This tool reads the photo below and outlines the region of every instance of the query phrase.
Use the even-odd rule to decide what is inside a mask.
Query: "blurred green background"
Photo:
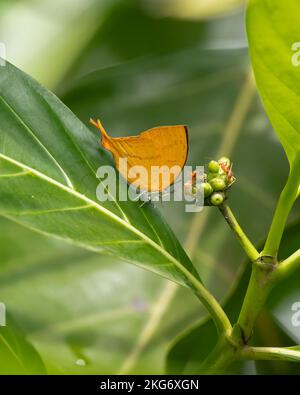
[[[231,195],[231,205],[239,220],[256,244],[261,242],[266,234],[277,199],[288,172],[288,164],[283,151],[265,115],[251,78],[244,24],[244,0],[45,0],[0,0],[0,41],[6,44],[7,59],[56,93],[86,125],[90,116],[101,118],[111,136],[131,135],[156,125],[183,123],[189,125],[190,135],[189,164],[202,165],[217,155],[231,155],[237,180]],[[121,262],[39,235],[1,218],[0,259],[0,301],[5,303],[9,314],[41,356],[49,372],[58,374],[141,373],[188,372],[187,362],[195,344],[199,341],[197,350],[213,343],[215,334],[213,327],[204,331],[197,325],[206,313],[192,294],[155,275]],[[159,206],[172,228],[191,256],[207,287],[221,300],[225,300],[234,288],[244,267],[245,256],[217,211],[209,208],[198,214],[186,213],[180,204],[165,203]],[[297,273],[292,284],[271,296],[269,312],[264,314],[258,324],[256,344],[260,342],[281,345],[299,343],[300,333],[291,324],[291,305],[300,297],[297,287]],[[291,363],[251,363],[242,368],[245,373],[294,373]],[[181,345],[182,332],[190,325],[196,330],[195,343]],[[295,236],[299,231],[296,207],[291,217]],[[294,244],[289,237],[285,244],[282,256],[289,253]],[[1,358],[0,371],[5,372],[8,362]],[[245,290],[245,284],[235,297],[240,301]],[[36,356],[29,356],[27,364],[35,364]],[[20,369],[11,361],[14,370]]]

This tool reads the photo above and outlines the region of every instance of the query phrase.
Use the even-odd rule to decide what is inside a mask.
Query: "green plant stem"
[[[220,337],[215,347],[205,360],[204,360],[199,369],[199,374],[224,374],[227,370],[230,365],[237,359],[237,354],[235,348],[228,342],[228,338],[225,336]]]
[[[279,247],[285,227],[287,220],[289,214],[294,203],[297,198],[299,189],[300,179],[300,154],[298,154],[294,162],[292,167],[286,184],[280,196],[273,218],[272,222],[266,242],[263,250],[262,255],[277,257]]]
[[[219,334],[231,332],[232,326],[229,319],[224,311],[221,306],[211,293],[197,280],[193,283],[195,289],[196,288],[195,294],[204,305],[211,316],[218,330]]]
[[[282,360],[296,362],[300,362],[300,352],[299,347],[280,348],[278,347],[244,347],[240,354],[241,357],[250,360]]]
[[[180,265],[181,272],[184,274],[196,296],[198,297],[208,311],[215,323],[219,333],[226,333],[232,329],[231,324],[226,314],[219,303],[203,284],[184,266]]]
[[[262,256],[258,261],[253,264],[251,276],[244,300],[237,323],[241,333],[244,343],[247,343],[251,337],[254,325],[259,314],[263,308],[269,294],[276,282],[276,262],[268,261]]]
[[[259,257],[259,253],[243,231],[227,203],[225,203],[219,207],[220,212],[221,212],[231,229],[238,239],[241,245],[245,251],[247,255],[252,262],[256,261]]]
[[[289,257],[280,263],[278,266],[277,274],[280,278],[281,279],[287,277],[293,273],[294,271],[300,267],[300,249],[299,249]]]

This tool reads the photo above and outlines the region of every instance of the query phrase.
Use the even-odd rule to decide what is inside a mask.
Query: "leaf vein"
[[[52,160],[63,176],[67,184],[70,188],[74,189],[73,185],[69,177],[63,169],[62,167],[59,163],[49,151],[45,146],[38,138],[31,129],[24,121],[17,112],[5,98],[1,95],[0,94],[0,98],[3,102],[14,115],[25,129],[36,142],[45,152],[50,158]]]

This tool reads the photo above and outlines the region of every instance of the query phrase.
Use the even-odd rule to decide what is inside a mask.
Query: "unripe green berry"
[[[219,163],[216,161],[213,160],[209,162],[208,167],[209,171],[212,173],[218,173],[219,169]]]
[[[197,187],[196,186],[192,186],[192,189],[191,190],[193,195],[196,195],[197,193]]]
[[[210,181],[210,185],[211,185],[214,191],[222,191],[226,188],[226,184],[224,180],[222,178],[218,177],[215,178],[214,178]]]
[[[207,181],[209,182],[213,179],[219,176],[218,175],[217,173],[208,173],[207,177]]]
[[[223,163],[227,165],[225,166],[230,166],[231,162],[229,158],[224,156],[222,157],[218,160],[219,165],[221,163]]]
[[[215,206],[217,206],[221,205],[224,201],[224,194],[219,192],[215,192],[211,195],[210,200],[211,204]]]
[[[222,179],[225,183],[227,186],[228,182],[227,176],[224,172],[222,175],[221,173],[218,177]]]
[[[209,183],[205,182],[207,183],[202,183],[201,186],[203,189],[204,197],[206,198],[210,196],[213,192],[213,188],[212,187]]]

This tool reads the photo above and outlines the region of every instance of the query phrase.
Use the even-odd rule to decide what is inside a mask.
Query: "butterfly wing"
[[[129,183],[137,186],[142,190],[152,192],[156,191],[161,192],[173,184],[181,172],[186,162],[188,153],[188,134],[187,127],[182,125],[172,126],[156,127],[143,132],[137,136],[121,138],[111,138],[109,144],[105,144],[106,148],[111,151],[116,162],[116,166],[122,175]],[[120,158],[127,158],[127,169],[120,164]],[[137,166],[142,167],[143,171],[139,172]]]

